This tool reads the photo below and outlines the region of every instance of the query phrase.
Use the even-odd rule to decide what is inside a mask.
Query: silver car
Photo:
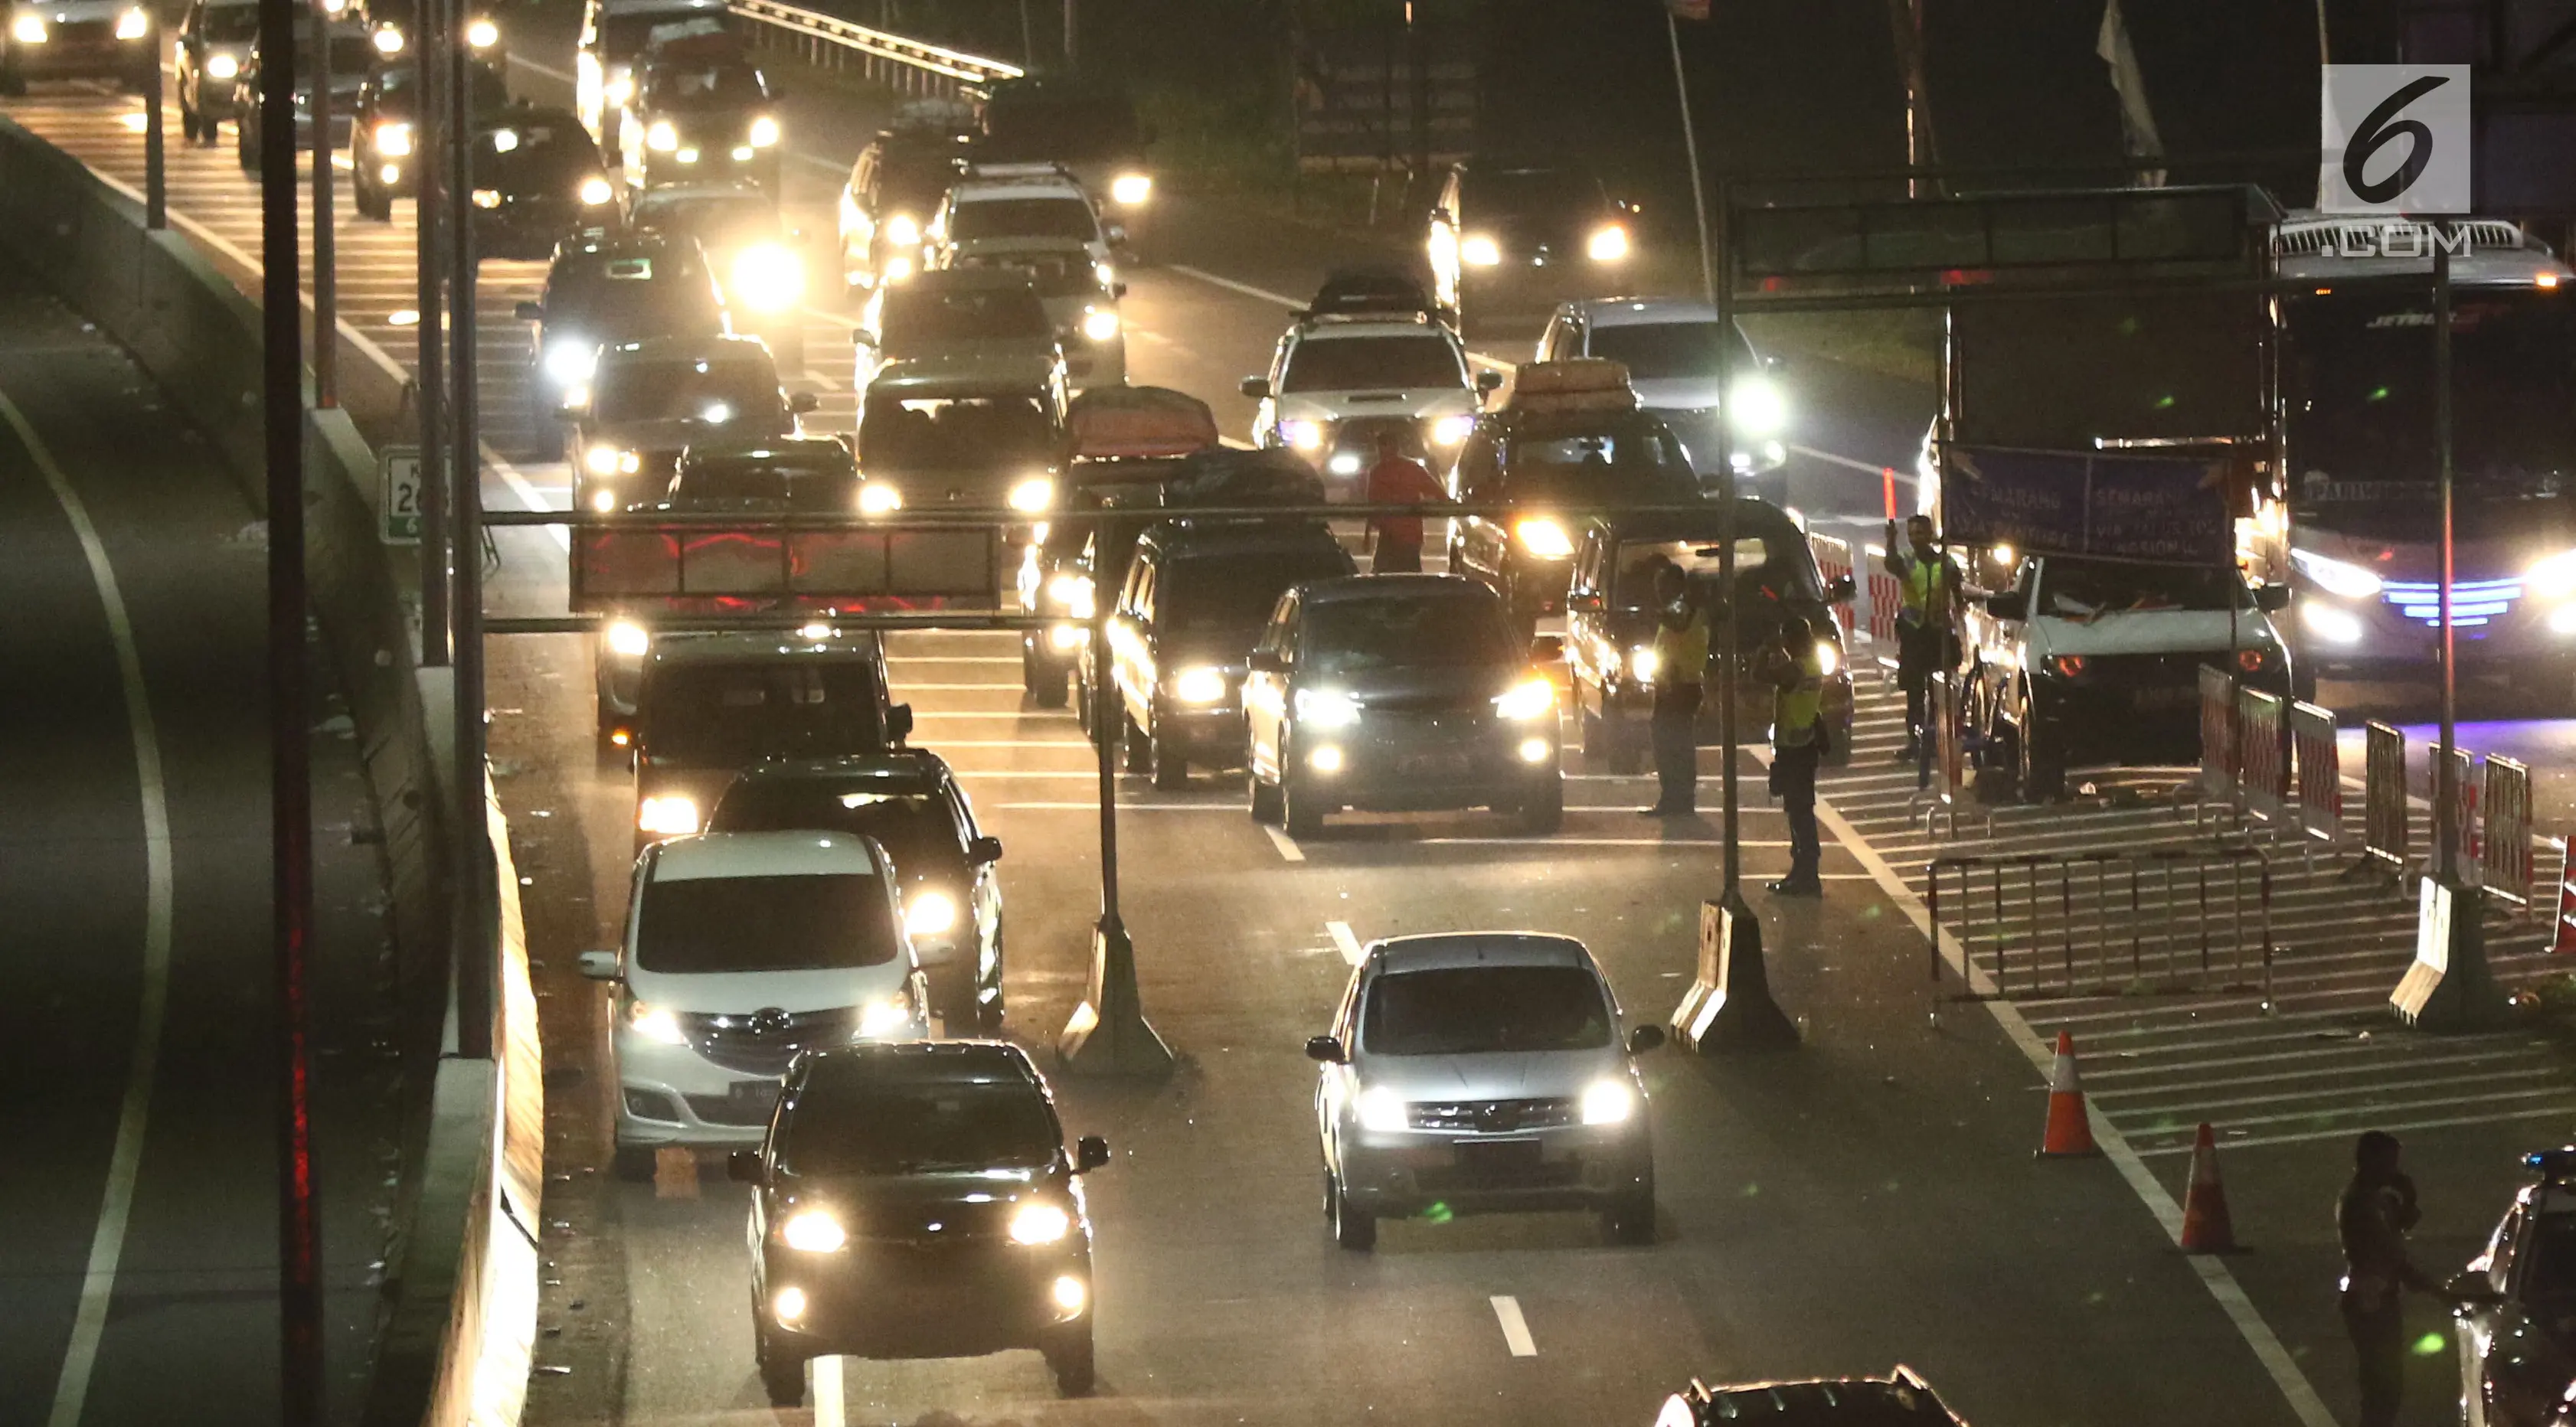
[[[1325,1203],[1338,1243],[1357,1252],[1373,1248],[1378,1217],[1534,1210],[1593,1209],[1610,1243],[1649,1244],[1654,1238],[1654,1169],[1646,1095],[1632,1058],[1664,1043],[1661,1028],[1646,1024],[1622,1034],[1618,1002],[1586,947],[1572,938],[1524,932],[1475,932],[1408,936],[1370,943],[1351,978],[1330,1033],[1310,1039],[1306,1052],[1323,1066],[1315,1104],[1325,1171]]]

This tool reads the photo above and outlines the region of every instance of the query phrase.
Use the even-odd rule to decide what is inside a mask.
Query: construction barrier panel
[[[2183,991],[2260,990],[2269,1000],[2273,954],[2270,859],[2252,845],[2003,857],[1943,856],[1928,865],[1926,901],[1934,936],[1945,930],[1955,937],[1974,978],[1982,971],[1988,984],[1970,986],[1968,995],[2079,996]]]
[[[2489,896],[2528,909],[2533,903],[2534,861],[2531,846],[2531,788],[2528,767],[2515,760],[2492,755],[2485,759],[2480,805],[2483,821],[2483,839],[2479,854],[2480,882]]]
[[[2395,727],[2374,720],[2366,725],[2364,784],[2364,857],[2402,875],[2410,861],[2405,735]]]
[[[2556,854],[2557,888],[2555,895],[2555,920],[2547,951],[2553,955],[2576,954],[2576,865],[2576,852],[2570,852],[2576,845],[2567,840],[2554,840]]]
[[[2198,671],[2201,738],[2198,785],[2203,803],[2234,801],[2238,774],[2235,681],[2230,674],[2205,664]]]
[[[1818,567],[1824,588],[1831,590],[1837,579],[1854,579],[1855,573],[1850,542],[1841,538],[1811,532],[1807,536],[1809,547]],[[1847,645],[1852,641],[1855,627],[1853,601],[1845,600],[1830,606]]]
[[[2330,711],[2309,703],[2292,702],[2287,715],[2292,747],[2296,798],[2296,825],[2311,845],[2320,843],[2330,851],[2339,847],[2343,808],[2343,786],[2340,774],[2340,753],[2334,716]]]
[[[1867,599],[1865,631],[1872,643],[1881,646],[1882,655],[1893,657],[1896,638],[1897,616],[1902,603],[1901,583],[1886,571],[1884,563],[1887,552],[1882,546],[1871,544],[1864,547],[1867,568],[1863,584]]]
[[[2440,808],[2440,750],[2438,745],[2428,748],[2428,791],[2435,805],[2434,818],[2447,821],[2452,834],[2458,868],[2464,870],[2480,867],[2479,828],[2479,784],[2475,776],[2475,754],[2455,745],[2452,751],[2453,786],[2457,799],[2449,809]],[[2433,834],[2438,849],[2441,821],[2436,822]]]
[[[2285,810],[2289,791],[2286,730],[2284,726],[2285,701],[2281,697],[2250,688],[2240,688],[2237,695],[2236,721],[2239,803],[2241,811],[2268,824],[2278,824]]]

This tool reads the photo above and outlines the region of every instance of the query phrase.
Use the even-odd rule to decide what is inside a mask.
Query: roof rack
[[[1053,161],[978,162],[970,158],[965,166],[964,177],[969,180],[994,181],[1029,181],[1045,179],[1057,179],[1078,183],[1078,179],[1063,164]]]

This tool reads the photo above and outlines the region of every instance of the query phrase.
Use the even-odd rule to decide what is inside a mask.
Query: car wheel
[[[1335,1242],[1343,1249],[1355,1252],[1370,1252],[1374,1247],[1378,1232],[1375,1217],[1353,1205],[1345,1188],[1338,1177],[1328,1177],[1329,1208]]]
[[[614,1149],[612,1159],[612,1170],[615,1177],[623,1182],[636,1183],[650,1182],[656,1177],[657,1153],[654,1147],[617,1145]]]
[[[1024,645],[1023,668],[1024,688],[1034,706],[1044,709],[1062,709],[1067,703],[1067,679],[1065,670],[1035,648],[1031,645]]]
[[[1279,786],[1264,781],[1258,774],[1247,769],[1250,817],[1258,824],[1275,825],[1282,821],[1284,814],[1282,791]]]
[[[1605,1242],[1615,1246],[1634,1246],[1651,1245],[1656,1240],[1656,1214],[1653,1179],[1649,1174],[1645,1183],[1634,1190],[1623,1194],[1601,1213],[1601,1226]]]
[[[2034,710],[2025,696],[2018,749],[2019,792],[2022,799],[2029,802],[2048,802],[2063,797],[2064,769],[2062,754],[2038,735]]]
[[[756,1339],[756,1360],[765,1391],[773,1407],[789,1408],[803,1406],[806,1394],[806,1358],[776,1345],[763,1330]]]
[[[1310,793],[1302,790],[1300,781],[1284,773],[1279,789],[1282,822],[1287,835],[1300,840],[1318,837],[1323,831],[1325,812],[1323,805]]]
[[[1525,799],[1515,812],[1519,831],[1531,836],[1546,836],[1554,834],[1561,828],[1563,819],[1563,786],[1560,778],[1551,778],[1544,788]]]
[[[1158,729],[1150,741],[1149,761],[1153,788],[1163,791],[1176,791],[1186,788],[1188,779],[1188,760],[1173,741],[1162,738]]]
[[[1059,1395],[1068,1398],[1089,1397],[1096,1385],[1095,1353],[1090,1321],[1087,1316],[1076,1324],[1053,1332],[1041,1351],[1056,1379]]]

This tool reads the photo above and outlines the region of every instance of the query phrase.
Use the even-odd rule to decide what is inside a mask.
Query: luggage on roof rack
[[[1071,456],[1081,460],[1133,460],[1185,457],[1221,444],[1215,420],[1206,404],[1182,392],[1154,386],[1112,386],[1089,389],[1073,399],[1066,423]]]
[[[1312,466],[1292,452],[1280,449],[1242,450],[1218,447],[1198,452],[1184,460],[1181,474],[1163,486],[1162,502],[1166,508],[1322,505],[1326,500],[1325,485]]]
[[[1624,363],[1595,357],[1519,364],[1503,385],[1499,407],[1506,412],[1537,414],[1614,413],[1638,410],[1638,401]]]
[[[1299,313],[1301,320],[1340,316],[1417,316],[1428,320],[1437,316],[1437,309],[1421,284],[1403,273],[1388,269],[1337,270],[1326,277],[1309,305]]]

